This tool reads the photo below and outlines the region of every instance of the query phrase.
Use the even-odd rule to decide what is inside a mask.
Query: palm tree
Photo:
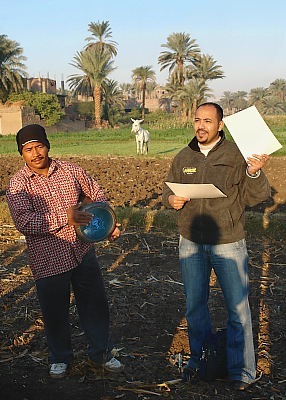
[[[254,105],[259,109],[261,105],[263,99],[269,95],[269,89],[261,87],[250,89],[248,102],[250,106]]]
[[[280,114],[284,114],[285,110],[284,111],[283,103],[278,100],[277,96],[268,96],[263,99],[262,98],[261,106],[260,110],[262,114],[275,115]]]
[[[23,54],[23,50],[16,41],[8,39],[7,35],[0,35],[0,98],[2,102],[6,101],[10,92],[18,92],[22,90],[24,86],[24,80],[27,76],[26,67],[23,62],[27,59]]]
[[[135,85],[138,84],[142,93],[142,119],[146,118],[145,117],[145,109],[146,89],[147,83],[151,83],[155,82],[155,72],[150,65],[146,65],[148,66],[143,66],[135,68],[132,72],[132,79]]]
[[[275,96],[277,97],[280,102],[284,102],[286,99],[286,80],[284,79],[276,79],[275,81],[270,84],[269,89],[270,93]]]
[[[183,33],[174,33],[168,36],[166,45],[165,43],[160,46],[168,49],[168,50],[161,52],[157,62],[162,65],[160,71],[161,71],[168,67],[169,69],[169,76],[173,75],[174,80],[177,81],[180,86],[183,86],[186,78],[186,68],[185,68],[188,63],[193,63],[198,57],[200,53],[200,49],[197,44],[195,39],[191,39],[189,34]]]
[[[148,96],[152,96],[151,95],[154,91],[157,85],[155,81],[148,81],[146,85],[146,92]]]
[[[201,103],[205,102],[207,98],[213,97],[212,91],[206,84],[206,83],[199,79],[192,79],[181,88],[179,89],[178,93],[178,97],[184,105],[186,113],[186,117],[188,115],[192,118],[195,114],[196,109]]]
[[[114,69],[110,53],[107,49],[102,52],[96,52],[91,48],[90,48],[78,53],[74,56],[74,62],[70,64],[84,73],[83,75],[75,74],[70,76],[67,80],[69,87],[75,91],[75,94],[80,94],[92,92],[94,100],[95,114],[95,123],[97,127],[101,127],[101,105],[102,87],[103,83],[107,77]]]
[[[171,101],[171,107],[176,110],[175,111],[176,114],[180,114],[182,112],[183,108],[183,106],[182,102],[179,98],[179,90],[176,84],[173,83],[169,80],[167,84],[165,86],[166,92],[164,97],[169,100]]]
[[[204,83],[211,80],[220,79],[224,78],[224,73],[221,69],[221,65],[216,65],[217,62],[214,60],[213,56],[207,54],[203,54],[193,61],[193,66],[189,67],[188,71],[189,73],[189,78],[195,77]]]
[[[113,127],[115,123],[115,118],[119,115],[120,111],[124,110],[124,101],[123,96],[124,98],[123,92],[118,85],[117,81],[106,79],[103,83],[102,87],[103,91],[103,113],[104,117],[108,120],[111,126]]]
[[[240,111],[246,108],[247,108],[247,99],[246,101],[247,92],[243,91],[238,91],[233,93],[233,107],[237,110],[235,111]]]
[[[127,98],[131,96],[132,92],[132,84],[130,83],[121,83],[119,86],[122,91],[125,98]]]
[[[223,91],[223,95],[219,101],[219,103],[223,108],[226,112],[227,115],[231,114],[232,108],[234,107],[233,102],[234,104],[234,93],[229,91],[225,91],[224,93]]]
[[[102,21],[101,24],[98,20],[97,24],[93,22],[88,25],[92,36],[85,39],[90,42],[86,45],[85,49],[93,48],[94,50],[102,52],[106,50],[110,52],[111,56],[114,57],[117,55],[117,47],[118,43],[109,39],[112,37],[112,32],[108,21]],[[95,38],[98,40],[94,41],[94,39]]]

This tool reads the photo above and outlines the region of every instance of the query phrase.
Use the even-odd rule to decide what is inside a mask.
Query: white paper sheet
[[[220,191],[217,187],[212,184],[184,184],[168,182],[165,182],[176,196],[183,197],[190,199],[207,198],[211,198],[228,197]]]
[[[224,118],[223,120],[233,138],[240,150],[245,160],[255,154],[270,154],[281,148],[282,146],[273,134],[259,113],[255,106],[251,106],[251,107]]]

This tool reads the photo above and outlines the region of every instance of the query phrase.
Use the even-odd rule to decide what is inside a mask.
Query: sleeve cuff
[[[251,178],[258,178],[260,176],[261,170],[259,170],[254,174],[250,174],[248,171],[248,167],[246,170],[246,175]]]

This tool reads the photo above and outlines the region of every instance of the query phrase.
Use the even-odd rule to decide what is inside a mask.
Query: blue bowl
[[[115,213],[111,207],[107,203],[101,202],[92,202],[94,203],[87,204],[80,208],[81,211],[86,211],[93,214],[93,218],[89,225],[85,226],[80,226],[76,227],[76,231],[78,236],[82,241],[87,242],[97,242],[102,241],[108,238],[115,228],[116,224],[116,217]]]

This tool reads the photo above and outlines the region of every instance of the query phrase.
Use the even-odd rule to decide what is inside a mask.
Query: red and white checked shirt
[[[47,176],[37,174],[26,165],[11,178],[7,190],[6,195],[10,211],[14,222],[17,229],[26,236],[27,245],[29,254],[30,264],[35,280],[66,272],[78,266],[84,256],[94,244],[81,242],[78,238],[74,226],[68,226],[67,209],[77,204],[82,193],[89,197],[94,201],[107,201],[102,188],[81,167],[69,162],[51,160]]]

